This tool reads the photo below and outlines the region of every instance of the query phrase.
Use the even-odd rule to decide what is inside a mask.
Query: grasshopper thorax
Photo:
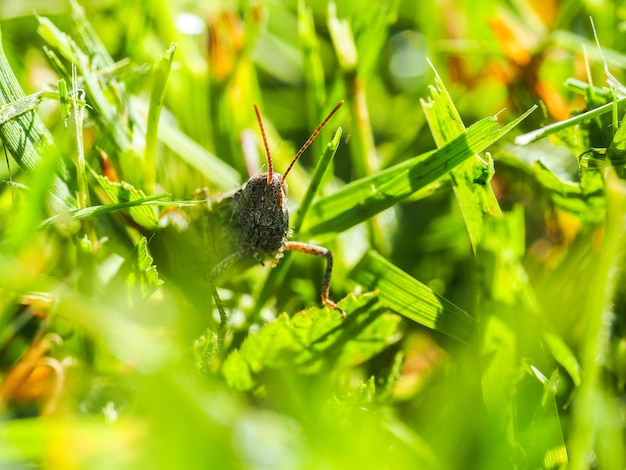
[[[238,202],[237,215],[240,231],[241,243],[245,250],[252,254],[261,261],[269,257],[273,257],[286,241],[289,228],[289,217],[287,203],[287,184],[281,181],[282,176],[277,173],[273,173],[268,183],[268,173],[262,173],[251,178],[241,190]]]

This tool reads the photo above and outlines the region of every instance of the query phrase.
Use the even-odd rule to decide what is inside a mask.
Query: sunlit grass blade
[[[616,107],[620,108],[624,106],[626,102],[626,96],[621,98],[577,115],[565,120],[554,123],[538,129],[516,137],[514,142],[518,145],[526,145],[558,132],[585,122],[589,121],[594,118],[613,111]]]
[[[146,141],[144,151],[144,186],[148,191],[153,191],[156,180],[156,166],[159,120],[165,95],[166,86],[176,49],[176,44],[172,43],[169,48],[159,59],[154,69],[153,78],[147,124],[146,137]]]
[[[69,216],[73,220],[81,220],[95,217],[120,210],[145,205],[149,205],[159,200],[171,196],[165,192],[161,194],[153,195],[122,202],[92,206],[81,209],[72,210],[62,216],[56,215],[46,220],[41,226],[41,228],[46,227],[58,220],[62,220],[64,216]],[[178,205],[181,203],[172,203]]]
[[[143,191],[137,189],[129,183],[123,182],[111,182],[105,177],[98,175],[94,175],[96,179],[114,204],[124,203],[141,200],[146,202],[146,196]],[[130,215],[136,223],[143,227],[150,229],[154,229],[158,227],[158,218],[153,208],[145,204],[135,204],[128,206]]]
[[[482,236],[485,216],[502,214],[497,200],[489,182],[493,169],[488,167],[493,164],[488,156],[488,161],[484,162],[476,154],[475,158],[469,158],[451,170],[451,179],[453,188],[466,225],[472,247],[476,251],[477,245]],[[427,100],[421,99],[422,106],[432,134],[438,147],[441,147],[465,131],[465,127],[460,116],[441,79],[435,70],[435,86],[430,88],[430,95]]]
[[[3,123],[0,127],[0,135],[5,146],[21,168],[28,172],[35,171],[44,155],[58,153],[50,133],[36,113],[35,108],[39,101],[50,95],[36,94],[27,98],[8,61],[1,43],[2,39],[0,35],[0,103],[3,114]],[[66,183],[59,176],[54,176],[50,191],[53,206],[58,210],[62,210],[66,204],[72,204],[72,198]],[[67,171],[60,159],[57,159],[58,169],[64,180],[68,176]]]
[[[324,110],[323,105],[326,101],[325,79],[323,62],[320,53],[320,40],[316,34],[315,27],[314,16],[311,9],[307,6],[303,0],[299,0],[298,5],[298,32],[300,48],[302,52],[304,75],[307,91],[306,95],[307,101],[307,128],[314,129],[318,124],[323,115]],[[322,151],[322,147],[325,141],[326,130],[322,130],[321,136],[312,143],[310,152],[314,155],[319,155]]]
[[[486,118],[474,124],[464,133],[452,140],[439,150],[422,155],[372,175],[348,184],[334,194],[319,200],[313,205],[303,227],[303,233],[312,236],[327,233],[338,233],[349,228],[398,203],[427,186],[446,174],[453,168],[475,154],[484,150],[509,132],[537,108],[534,107],[507,125],[500,127],[494,118]]]
[[[231,190],[239,185],[241,181],[241,176],[239,172],[212,153],[210,152],[177,128],[168,123],[161,121],[159,125],[159,140],[170,150],[193,168],[200,172],[205,178],[218,188],[226,191]]]
[[[379,290],[382,302],[392,310],[420,324],[459,341],[470,344],[475,344],[475,337],[477,324],[474,318],[457,306],[437,294],[430,288],[415,279],[395,266],[375,252],[371,251],[364,256],[349,276],[368,290]]]
[[[99,69],[94,68],[92,64],[96,63],[101,67],[111,66],[114,62],[95,36],[91,27],[86,20],[83,9],[75,2],[71,2],[76,30],[85,34],[77,41],[89,44],[94,49],[89,49],[91,55],[80,47],[78,43],[71,37],[63,32],[47,18],[37,17],[39,22],[38,33],[44,40],[64,58],[75,66],[78,74],[81,78],[81,85],[85,90],[85,95],[92,110],[90,114],[96,121],[107,138],[101,141],[107,154],[117,157],[125,179],[134,183],[140,181],[142,173],[140,157],[132,146],[132,133],[129,127],[125,125],[124,119],[120,119],[120,115],[128,114],[128,110],[120,110],[121,104],[115,100],[123,86],[118,81],[102,75]],[[54,53],[50,50],[47,55],[53,60]],[[65,76],[66,80],[70,81],[72,76]],[[97,50],[97,58],[93,57]]]

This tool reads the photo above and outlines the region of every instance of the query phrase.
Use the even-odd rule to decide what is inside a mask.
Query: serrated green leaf
[[[125,182],[112,182],[106,177],[99,175],[94,175],[97,180],[107,194],[112,200],[114,204],[121,204],[130,203],[138,201],[145,201],[147,198],[143,191],[137,189],[130,184]],[[147,229],[154,229],[158,228],[158,218],[152,206],[144,205],[133,206],[128,209],[129,214],[137,224]]]
[[[134,249],[126,258],[105,289],[103,297],[109,299],[118,299],[123,295],[123,302],[127,305],[132,307],[137,305],[148,298],[163,282],[159,277],[156,267],[153,264],[153,259],[149,254],[147,248],[147,241],[145,237],[141,237]]]
[[[374,356],[399,338],[397,328],[400,317],[387,313],[375,294],[367,294],[357,297],[350,296],[342,301],[341,307],[349,313],[343,321],[337,312],[324,308],[314,308],[303,311],[290,318],[285,314],[279,316],[274,322],[266,324],[258,333],[247,338],[239,350],[233,351],[227,358],[223,365],[222,371],[229,385],[240,390],[249,390],[256,384],[254,376],[267,368],[294,368],[303,373],[317,372],[326,367],[334,369],[359,364]]]
[[[350,278],[371,290],[378,289],[383,304],[398,313],[420,324],[457,340],[470,344],[475,343],[476,323],[474,318],[457,306],[437,294],[431,289],[398,268],[374,251],[368,251],[350,274]]]

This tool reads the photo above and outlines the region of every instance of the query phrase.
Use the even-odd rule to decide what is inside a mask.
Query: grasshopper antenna
[[[303,145],[298,152],[291,162],[286,170],[283,174],[280,181],[282,185],[285,181],[287,175],[290,171],[296,162],[304,152],[311,144],[323,128],[344,103],[342,99],[333,109],[328,115],[316,129],[309,138]]]
[[[273,165],[266,135],[261,115],[257,105],[255,102],[254,108],[261,133],[263,141],[266,154],[266,158],[268,167],[267,184],[270,185],[272,181],[273,177]]]

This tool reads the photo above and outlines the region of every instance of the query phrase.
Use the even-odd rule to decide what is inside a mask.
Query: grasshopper
[[[289,230],[289,214],[287,204],[287,187],[286,178],[296,162],[342,105],[341,100],[305,142],[282,175],[274,171],[264,126],[258,107],[254,106],[266,154],[267,171],[251,177],[243,186],[215,201],[209,198],[205,189],[201,204],[196,204],[188,215],[180,211],[166,213],[161,219],[162,230],[155,233],[150,243],[150,248],[160,272],[174,280],[185,294],[198,306],[206,305],[207,290],[212,293],[223,322],[225,314],[215,287],[216,282],[227,274],[273,259],[272,268],[276,265],[285,251],[297,251],[325,258],[326,266],[321,293],[321,298],[324,305],[336,310],[345,318],[345,313],[329,297],[329,287],[333,263],[332,253],[326,248],[311,244],[288,240]],[[170,250],[170,246],[177,246],[177,251]]]

